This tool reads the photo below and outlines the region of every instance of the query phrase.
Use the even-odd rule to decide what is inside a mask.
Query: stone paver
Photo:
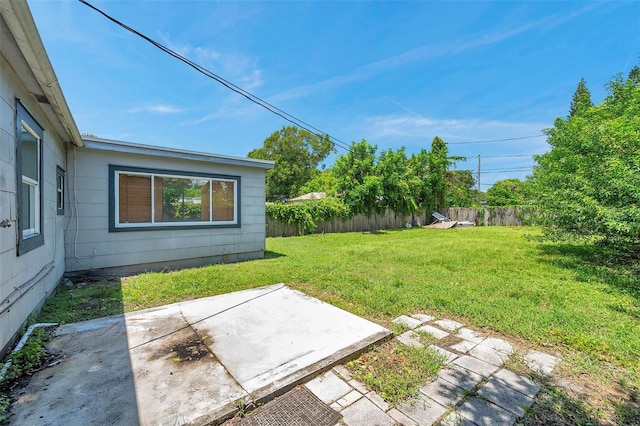
[[[479,344],[487,346],[495,350],[495,351],[504,353],[509,355],[514,352],[513,346],[508,342],[502,339],[493,337],[488,337]]]
[[[457,365],[480,375],[484,377],[488,377],[499,369],[499,367],[484,361],[468,355],[465,355],[452,362]]]
[[[476,424],[465,418],[458,412],[454,411],[448,415],[441,421],[440,426],[476,426]]]
[[[450,363],[459,357],[458,356],[458,355],[435,345],[429,345],[428,348],[429,348],[437,354],[443,357],[445,361],[446,364]]]
[[[381,409],[386,412],[389,411],[390,406],[389,405],[386,401],[375,392],[372,391],[368,393],[365,396]]]
[[[398,410],[403,413],[421,426],[430,426],[434,424],[446,413],[448,409],[434,401],[424,398],[426,399],[419,399],[414,401],[402,403],[398,405]]]
[[[397,423],[402,426],[417,426],[419,425],[407,416],[398,410],[394,408],[394,409],[389,410],[387,414]]]
[[[429,334],[435,338],[437,339],[441,339],[449,335],[449,333],[440,329],[437,328],[430,325],[427,325],[420,327],[416,330],[419,331],[424,332]]]
[[[410,328],[410,329],[414,329],[422,324],[422,321],[405,315],[401,315],[401,316],[393,320],[392,322],[398,324],[402,324]]]
[[[494,366],[501,367],[509,355],[497,351],[492,348],[481,343],[474,348],[469,352],[470,355],[478,359],[494,365]]]
[[[478,394],[493,403],[516,415],[516,417],[520,417],[524,415],[524,407],[530,407],[533,403],[533,399],[513,389],[502,382],[492,377],[488,382],[479,389]]]
[[[473,330],[466,328],[463,327],[458,330],[456,335],[461,338],[465,340],[470,341],[477,344],[478,343],[482,342],[485,338],[479,333]]]
[[[447,330],[454,331],[463,327],[463,324],[460,323],[449,319],[441,319],[443,320],[434,321],[434,323],[440,327],[445,329]]]
[[[365,394],[369,392],[369,389],[363,383],[356,379],[352,379],[348,381],[348,384],[354,388],[356,390],[357,390],[362,393]]]
[[[403,344],[414,347],[422,347],[424,346],[421,341],[419,336],[415,331],[411,330],[397,336],[397,340]]]
[[[352,379],[351,373],[348,370],[345,366],[341,365],[338,365],[333,368],[334,372],[338,374],[341,378],[348,381]]]
[[[457,412],[459,412],[461,416],[480,426],[492,426],[497,425],[506,426],[511,425],[515,422],[515,418],[513,414],[485,400],[476,398],[471,398],[460,406]]]
[[[328,372],[306,383],[306,387],[321,400],[326,404],[329,404],[336,401],[351,392],[352,388],[335,374],[331,371]]]
[[[435,317],[429,315],[417,313],[410,316],[412,317],[419,320],[423,323],[429,322],[435,319]]]
[[[504,361],[514,350],[513,346],[505,340],[493,337],[487,338],[455,321],[445,319],[433,322],[439,326],[454,333],[462,341],[449,347],[466,355],[460,355],[437,345],[428,345],[429,349],[447,358],[447,364],[439,373],[435,380],[420,387],[420,396],[414,400],[401,403],[394,408],[375,392],[370,390],[361,382],[354,378],[344,366],[340,366],[305,384],[313,393],[343,415],[342,424],[349,426],[393,425],[410,426],[441,425],[445,426],[512,425],[534,402],[535,395],[540,391],[540,385],[530,379],[503,368]],[[421,313],[410,316],[400,316],[394,322],[404,324],[411,328],[427,332],[439,338],[446,337],[450,333],[429,325],[418,327],[425,322],[432,321],[433,317]],[[529,351],[525,357],[530,366],[543,374],[549,374],[560,359],[537,351]],[[414,329],[397,337],[398,341],[411,346],[423,346]]]
[[[354,390],[349,393],[336,401],[343,408],[348,406],[352,404],[363,396],[360,392]]]
[[[418,389],[424,395],[446,407],[452,407],[462,400],[464,390],[442,379],[438,379]]]
[[[459,352],[466,353],[477,346],[477,343],[465,340],[462,340],[462,341],[456,344],[450,346],[450,348],[454,350]]]
[[[560,360],[560,358],[533,350],[530,350],[525,356],[525,360],[531,369],[536,371],[543,375],[549,375]]]
[[[492,378],[501,382],[515,390],[529,397],[533,398],[537,394],[541,386],[528,378],[519,375],[507,369],[501,369],[492,376]]]
[[[341,411],[344,423],[349,426],[395,426],[395,421],[383,411],[374,404],[368,398],[361,398],[353,404]]]
[[[484,378],[483,376],[463,368],[454,365],[449,368],[444,369],[439,372],[438,377],[449,382],[458,387],[468,390],[473,390]]]

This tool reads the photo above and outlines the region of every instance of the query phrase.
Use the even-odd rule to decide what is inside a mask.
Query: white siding
[[[70,189],[67,210],[70,215],[70,221],[66,244],[66,271],[80,271],[93,269],[126,267],[130,271],[165,268],[176,268],[181,266],[257,258],[263,257],[265,246],[265,171],[260,168],[216,164],[205,162],[81,148],[77,148],[69,154],[68,180]],[[123,166],[241,176],[240,198],[241,228],[174,229],[121,232],[109,232],[109,165]]]
[[[0,56],[0,221],[8,219],[12,226],[0,230],[0,351],[3,351],[31,313],[41,305],[46,297],[53,291],[64,273],[64,231],[66,224],[64,216],[58,216],[56,212],[56,165],[66,169],[66,149],[64,144],[55,138],[54,133],[49,131],[52,127],[45,117],[38,104],[23,86],[4,56]],[[15,113],[15,98],[19,98],[24,105],[44,129],[42,157],[43,161],[43,171],[41,188],[43,192],[44,245],[17,257],[16,164]],[[28,285],[22,291],[14,292],[15,289],[22,287],[36,277],[32,286]]]

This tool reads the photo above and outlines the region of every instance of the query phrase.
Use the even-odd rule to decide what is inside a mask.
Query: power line
[[[538,153],[536,154],[519,154],[511,155],[491,156],[482,156],[483,159],[490,158],[506,158],[525,157],[532,157],[536,155],[541,155],[544,153]]]
[[[534,135],[518,137],[500,139],[484,140],[473,141],[459,142],[445,142],[449,145],[475,144],[489,143],[509,141],[520,140],[535,138],[547,136],[543,134],[537,134],[539,135]],[[84,0],[79,0],[82,1]]]
[[[183,56],[116,19],[84,0],[79,1],[102,15],[109,20],[128,31],[150,43],[164,52],[188,65],[207,77],[213,79],[227,88],[274,114],[295,125],[320,136],[327,135],[332,144],[345,150],[350,151],[350,147],[344,142],[292,115],[234,84],[196,63]]]
[[[493,173],[509,173],[522,172],[526,172],[533,171],[533,169],[532,168],[528,168],[526,169],[514,169],[494,170],[484,170],[483,169],[482,174]]]

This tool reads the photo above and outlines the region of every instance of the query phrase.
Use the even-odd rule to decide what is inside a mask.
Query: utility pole
[[[477,156],[478,160],[478,172],[477,185],[478,197],[480,197],[480,193],[481,183],[480,184],[481,178],[481,156],[479,155]]]

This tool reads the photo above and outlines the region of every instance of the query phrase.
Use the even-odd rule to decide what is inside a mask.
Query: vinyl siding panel
[[[178,267],[186,262],[192,264],[263,257],[265,243],[265,216],[264,211],[265,171],[260,168],[215,164],[198,161],[114,152],[108,152],[78,147],[70,155],[76,157],[69,160],[68,180],[71,184],[68,199],[77,209],[77,218],[71,217],[69,233],[72,237],[66,246],[66,266],[68,271],[80,271],[94,269],[127,267],[126,270],[140,270]],[[109,165],[148,168],[178,172],[189,172],[240,176],[240,227],[234,228],[168,229],[122,232],[109,232],[108,225],[109,203]]]

